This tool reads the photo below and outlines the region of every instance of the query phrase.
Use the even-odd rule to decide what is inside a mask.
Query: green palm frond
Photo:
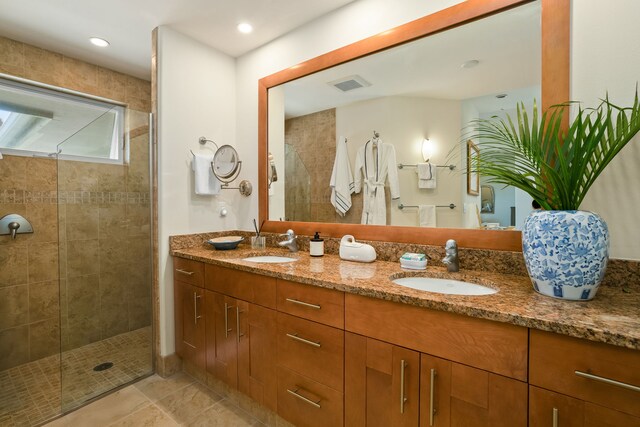
[[[509,115],[505,118],[478,119],[471,122],[470,131],[463,140],[472,139],[479,146],[480,155],[472,160],[468,173],[474,172],[486,177],[492,183],[508,185],[521,189],[533,197],[546,210],[573,210],[578,209],[592,185],[612,160],[640,130],[640,103],[637,91],[632,107],[618,107],[605,98],[597,108],[589,109],[579,108],[575,118],[566,131],[562,125],[564,111],[571,103],[554,106],[540,116],[535,101],[530,118],[523,103],[518,105],[515,121]]]

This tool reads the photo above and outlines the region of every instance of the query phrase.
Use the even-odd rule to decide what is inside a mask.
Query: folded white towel
[[[416,171],[418,175],[418,188],[425,189],[431,189],[436,188],[436,178],[437,174],[436,173],[437,169],[435,164],[429,163],[418,163],[417,166]]]
[[[347,139],[341,135],[338,139],[336,147],[336,154],[330,181],[331,193],[331,202],[337,212],[343,217],[352,205],[351,199],[351,195],[354,191],[354,180],[349,161],[347,146]]]
[[[424,227],[436,227],[436,205],[418,205],[419,222],[419,226]]]
[[[466,228],[473,228],[471,229],[479,228],[481,224],[479,211],[477,204],[473,203],[464,203],[463,223],[463,227]]]
[[[219,193],[221,184],[219,180],[215,177],[211,168],[211,163],[213,160],[213,155],[193,154],[192,169],[194,171],[195,193],[198,195],[216,195]]]

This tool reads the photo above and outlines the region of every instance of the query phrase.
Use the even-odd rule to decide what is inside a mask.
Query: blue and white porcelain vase
[[[535,290],[544,295],[567,300],[590,300],[594,297],[606,271],[609,247],[609,237],[607,225],[601,217],[589,211],[549,211],[541,210],[532,212],[525,221],[522,232],[523,253],[528,272]]]

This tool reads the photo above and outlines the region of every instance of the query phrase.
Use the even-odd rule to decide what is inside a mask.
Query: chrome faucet
[[[445,252],[446,256],[443,258],[442,262],[446,265],[449,272],[459,272],[459,266],[458,249],[456,241],[450,238],[445,245]]]
[[[277,243],[279,244],[277,245],[284,247],[288,247],[291,252],[297,252],[298,250],[297,238],[294,231],[290,228],[285,234],[281,234],[281,236],[286,236],[287,238],[288,239]]]

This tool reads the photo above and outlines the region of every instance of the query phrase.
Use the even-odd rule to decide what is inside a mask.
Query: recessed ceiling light
[[[475,60],[469,60],[461,64],[461,68],[466,68],[464,69],[472,68],[478,65],[480,61],[473,59]]]
[[[107,40],[100,38],[96,37],[92,37],[88,40],[90,40],[90,42],[96,46],[101,47],[106,47],[110,45],[110,44]]]
[[[238,23],[237,29],[242,33],[247,34],[252,32],[253,30],[253,28],[251,24],[244,22],[239,24]]]
[[[507,94],[503,94],[505,93],[496,95],[496,98],[501,99],[506,98],[507,96]]]

